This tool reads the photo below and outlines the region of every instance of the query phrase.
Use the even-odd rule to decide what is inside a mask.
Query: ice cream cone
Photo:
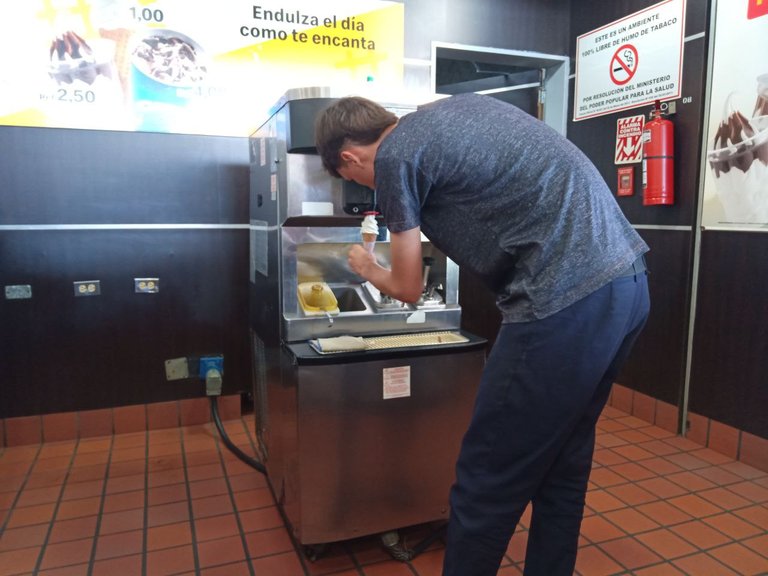
[[[368,252],[372,253],[374,249],[377,236],[376,234],[366,233],[362,233],[363,243],[364,247]]]

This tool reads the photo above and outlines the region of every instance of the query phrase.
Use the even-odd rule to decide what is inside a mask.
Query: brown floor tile
[[[659,528],[659,524],[634,509],[628,508],[627,509],[617,510],[605,513],[604,516],[611,522],[629,534],[637,534]]]
[[[735,511],[734,514],[760,528],[764,531],[768,531],[768,507],[764,506],[752,506]]]
[[[240,530],[237,518],[234,514],[223,514],[217,516],[195,519],[195,535],[198,542],[202,542],[239,534]]]
[[[668,560],[691,554],[697,551],[698,549],[682,538],[678,536],[668,529],[660,529],[635,536],[637,539],[663,558]]]
[[[5,530],[0,539],[0,553],[42,545],[45,540],[49,530],[49,524],[37,524],[39,525],[28,526],[12,529]]]
[[[109,494],[104,497],[103,512],[108,513],[135,509],[144,507],[145,495],[144,490],[136,490],[113,494]]]
[[[632,569],[644,567],[660,562],[664,559],[634,538],[627,537],[602,543],[598,546],[605,552],[625,567]]]
[[[190,520],[190,513],[188,501],[183,501],[149,507],[147,511],[147,527],[154,527],[169,524],[173,524]]]
[[[194,552],[191,545],[186,545],[177,547],[147,552],[146,556],[147,570],[147,576],[165,576],[182,573],[186,571],[195,572]]]
[[[96,560],[103,560],[123,556],[137,554],[143,552],[143,547],[144,533],[140,529],[122,533],[107,535],[102,535],[97,539],[95,556]]]
[[[100,560],[95,562],[92,576],[111,576],[134,575],[142,573],[142,565],[143,559],[142,555],[135,554],[106,560]]]
[[[597,512],[606,512],[610,510],[616,510],[626,507],[626,504],[614,496],[601,489],[588,492],[586,496],[586,505]]]
[[[703,519],[704,522],[734,539],[742,539],[749,538],[761,533],[761,530],[752,524],[745,521],[730,513],[727,513],[709,517]]]
[[[22,508],[14,508],[10,513],[6,528],[16,528],[49,522],[53,517],[56,505],[52,503],[38,505]]]
[[[739,543],[734,543],[723,547],[712,550],[708,553],[724,564],[743,574],[755,575],[768,573],[768,558],[759,555]]]
[[[674,564],[682,569],[688,574],[696,575],[719,576],[739,576],[738,573],[730,569],[712,557],[706,554],[701,553],[672,561]]]
[[[81,518],[62,520],[57,520],[53,523],[48,542],[51,543],[56,543],[87,538],[91,538],[95,535],[98,518],[97,516],[86,516]]]
[[[226,564],[230,564],[245,560],[246,554],[242,539],[239,534],[235,536],[226,537],[198,543],[197,549],[200,566],[203,568]]]
[[[93,538],[84,539],[60,543],[48,544],[45,548],[40,567],[41,570],[77,564],[86,563],[90,560],[93,544]]]
[[[102,515],[99,530],[99,535],[113,534],[126,531],[143,529],[144,521],[144,509],[137,509],[110,513]]]
[[[580,533],[593,543],[598,543],[623,537],[627,534],[601,516],[596,515],[583,519]],[[520,558],[512,558],[517,561],[523,560],[524,556]]]
[[[39,560],[45,564],[39,576],[70,576],[140,574],[145,561],[148,575],[189,576],[234,576],[241,574],[295,576],[440,576],[444,548],[440,539],[409,565],[393,560],[382,548],[377,534],[330,546],[312,563],[297,555],[264,477],[221,446],[215,426],[206,424],[10,448],[0,452],[0,526],[8,519],[0,544],[0,576],[7,576],[7,564],[15,575],[30,576]],[[693,575],[761,573],[768,558],[768,473],[646,423],[609,406],[601,418],[580,542],[577,575],[666,576]],[[529,505],[508,547],[499,574],[521,576],[530,519]],[[247,453],[254,452],[252,415],[226,423],[231,439]],[[411,543],[419,541],[436,527],[424,526],[400,531]]]
[[[29,547],[27,548],[17,549],[4,552],[0,552],[0,576],[7,576],[11,575],[32,573],[37,562],[40,552],[40,547]]]
[[[730,491],[723,488],[715,488],[698,493],[698,495],[715,505],[727,511],[743,508],[750,505],[751,502],[740,496]]]
[[[725,488],[743,497],[756,503],[763,503],[768,502],[768,488],[762,486],[755,482],[746,481],[735,484],[729,485]]]
[[[616,465],[611,467],[612,470],[624,477],[629,481],[637,481],[650,478],[656,476],[656,474],[639,464],[633,463],[629,463]]]
[[[256,558],[272,555],[283,552],[287,552],[293,549],[293,544],[285,528],[281,527],[246,533],[245,538],[246,540],[249,557]]]
[[[291,553],[278,554],[260,558],[253,559],[252,564],[255,574],[279,574],[282,576],[306,576],[301,563],[295,553]]]
[[[661,564],[633,571],[633,576],[685,576],[683,572],[676,568],[672,564],[664,563]]]
[[[629,483],[606,488],[606,491],[631,506],[635,506],[654,501],[658,499],[654,494],[636,485],[636,484]]]
[[[579,550],[576,562],[576,572],[581,576],[606,576],[622,572],[622,566],[604,552],[598,546],[587,546]]]
[[[229,494],[214,496],[203,498],[193,499],[192,504],[193,514],[195,519],[204,518],[225,514],[229,514],[234,512],[232,501]]]
[[[690,521],[693,517],[665,501],[658,501],[637,506],[636,510],[647,516],[662,526],[670,526]]]
[[[670,530],[701,549],[708,549],[731,542],[731,538],[708,525],[700,521],[693,521],[688,523],[672,527]]]
[[[146,537],[147,541],[147,550],[152,551],[178,547],[190,544],[192,543],[192,534],[190,522],[179,522],[174,524],[168,524],[160,526],[148,528]]]
[[[722,511],[722,509],[694,494],[690,494],[673,498],[668,500],[669,503],[695,518],[701,518],[714,515]]]
[[[247,562],[238,562],[231,564],[227,564],[204,569],[200,572],[201,576],[252,576]]]

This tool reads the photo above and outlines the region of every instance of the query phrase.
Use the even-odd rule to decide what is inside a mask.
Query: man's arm
[[[416,302],[422,294],[422,253],[420,228],[417,227],[403,232],[395,233],[390,233],[391,247],[390,259],[391,263],[391,269],[387,269],[379,265],[374,256],[366,251],[361,245],[354,245],[348,255],[348,264],[353,271],[372,283],[381,292],[403,302]]]

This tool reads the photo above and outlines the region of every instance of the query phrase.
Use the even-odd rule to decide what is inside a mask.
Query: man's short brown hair
[[[340,155],[344,147],[351,144],[360,145],[367,145],[377,141],[386,128],[397,123],[397,116],[377,103],[362,97],[347,97],[337,100],[319,114],[315,124],[315,143],[325,169],[334,177],[341,178],[338,169],[341,165]]]

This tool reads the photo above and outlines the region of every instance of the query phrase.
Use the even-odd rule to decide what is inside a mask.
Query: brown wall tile
[[[177,401],[154,403],[147,405],[147,426],[149,430],[178,427],[180,422],[179,417],[179,410]]]
[[[144,432],[147,428],[147,406],[143,404],[142,405],[124,406],[114,408],[113,414],[114,420],[114,428],[116,434],[137,432]]]
[[[727,425],[711,419],[708,446],[709,448],[734,459],[738,458],[739,436],[739,430]]]
[[[0,419],[0,447],[4,447],[6,445],[5,440],[5,421],[4,419]]]
[[[686,438],[702,446],[707,446],[709,433],[709,419],[693,412],[689,412],[687,415],[687,419],[688,425],[686,433]]]
[[[182,426],[187,426],[208,423],[210,420],[210,401],[208,397],[184,399],[179,402],[180,420]]]
[[[113,435],[113,417],[111,408],[105,409],[83,411],[79,412],[79,416],[80,438]]]
[[[679,418],[677,406],[661,401],[656,401],[656,408],[655,425],[669,432],[678,433],[679,431]]]
[[[613,387],[612,402],[612,406],[629,414],[632,414],[632,404],[633,390],[622,385],[614,383]]]
[[[218,399],[218,410],[221,421],[238,419],[242,416],[241,399],[240,395],[229,395],[227,396],[223,396]]]
[[[635,391],[633,396],[632,405],[632,414],[637,417],[652,424],[656,423],[655,422],[656,399],[645,394]]]
[[[42,417],[43,442],[52,442],[77,439],[79,434],[78,425],[78,414],[75,412],[66,412],[62,413],[47,414]]]
[[[742,431],[741,437],[741,441],[739,453],[739,460],[760,470],[768,472],[768,440]]]
[[[6,442],[7,446],[16,446],[30,444],[39,444],[42,440],[42,418],[39,416],[31,416],[11,418],[5,419],[6,433]]]

